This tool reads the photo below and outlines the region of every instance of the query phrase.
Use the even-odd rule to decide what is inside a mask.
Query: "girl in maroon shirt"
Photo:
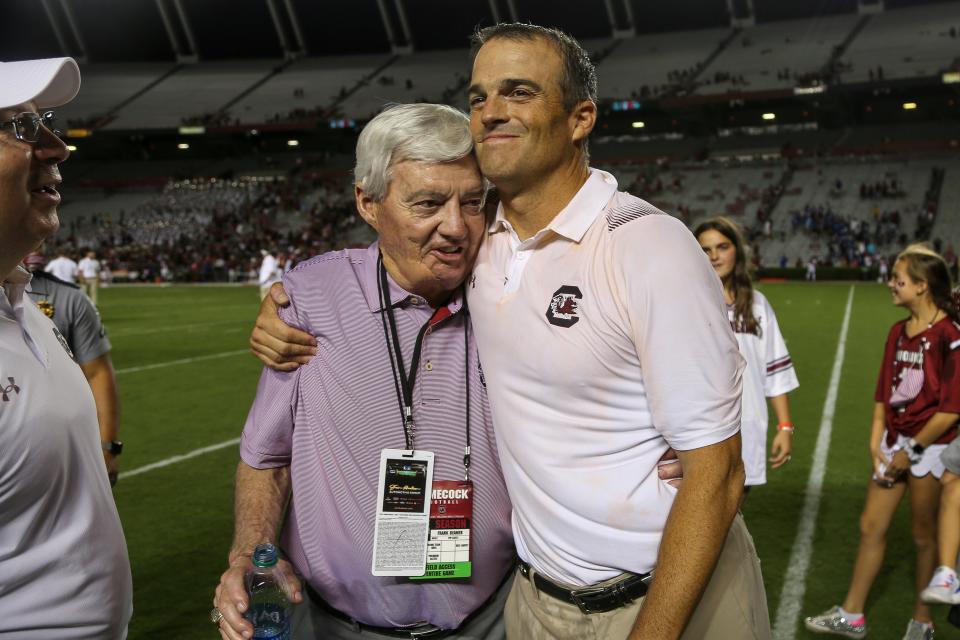
[[[941,489],[940,476],[954,480],[959,476],[946,473],[940,456],[957,434],[956,427],[960,411],[960,316],[951,292],[951,283],[945,260],[924,245],[911,245],[898,256],[888,284],[894,304],[910,312],[908,317],[894,324],[888,336],[876,392],[870,446],[874,469],[861,518],[861,538],[849,589],[842,606],[805,620],[808,630],[860,638],[866,634],[864,607],[867,595],[882,565],[887,531],[901,500],[909,488],[913,536],[916,545],[918,590],[927,584],[937,563],[936,528]],[[918,598],[905,638],[933,638],[933,628],[929,607]],[[960,490],[960,482],[949,485],[944,495],[957,495],[952,513],[960,536]]]

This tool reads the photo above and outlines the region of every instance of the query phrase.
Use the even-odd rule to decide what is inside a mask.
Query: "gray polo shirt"
[[[95,404],[90,388],[78,366],[69,358],[53,324],[22,294],[30,275],[20,268],[8,275],[0,294],[0,640],[119,640],[125,637],[132,610],[132,583],[126,544],[103,462]]]
[[[51,318],[60,332],[64,336],[77,363],[84,364],[110,351],[111,347],[98,312],[90,300],[77,285],[63,281],[48,273],[37,271],[32,274],[33,278],[26,290],[30,298],[44,314]]]

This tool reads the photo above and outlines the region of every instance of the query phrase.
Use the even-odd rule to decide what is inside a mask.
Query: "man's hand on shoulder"
[[[309,334],[289,326],[279,317],[278,310],[290,303],[281,283],[275,283],[271,288],[269,293],[262,302],[250,340],[250,346],[253,353],[267,367],[277,371],[287,372],[296,370],[302,364],[306,364],[316,353],[316,339]]]

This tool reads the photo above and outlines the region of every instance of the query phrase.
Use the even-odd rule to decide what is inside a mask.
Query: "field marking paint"
[[[222,325],[235,324],[246,321],[240,320],[227,320],[225,321],[213,321],[209,322],[174,325],[141,329],[122,329],[114,331],[110,331],[108,335],[111,338],[146,335],[165,332],[185,331],[190,331],[194,329]]]
[[[191,451],[185,454],[175,456],[128,471],[121,472],[118,479],[125,479],[157,469],[222,449],[239,443],[241,438],[235,438],[226,441]]]
[[[812,545],[821,497],[823,481],[826,469],[826,461],[829,448],[848,331],[855,287],[851,286],[849,292],[844,316],[826,397],[803,507],[795,540],[792,549],[781,593],[773,630],[773,639],[778,640],[793,640],[796,635],[797,624],[805,591],[807,573],[812,553]]]
[[[131,373],[191,363],[234,356],[242,354],[250,354],[249,349],[243,349],[181,359],[176,360],[126,368],[116,370],[116,374],[120,374]]]

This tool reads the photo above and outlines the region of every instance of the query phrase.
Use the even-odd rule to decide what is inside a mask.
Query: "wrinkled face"
[[[484,185],[475,158],[469,156],[458,161],[446,163],[429,163],[414,161],[400,161],[392,165],[392,177],[383,201],[378,203],[369,198],[358,185],[356,192],[357,206],[362,217],[378,232],[385,265],[391,276],[404,288],[433,302],[441,301],[463,282],[472,267],[485,230],[485,219],[483,207]]]
[[[893,266],[888,283],[894,305],[904,307],[908,307],[913,303],[921,299],[928,292],[928,287],[926,281],[914,281],[907,272],[907,264],[902,260],[897,260]]]
[[[715,229],[708,229],[699,235],[698,242],[710,260],[711,264],[722,281],[725,281],[733,274],[737,256],[734,242]]]
[[[67,159],[69,153],[64,143],[44,127],[39,142],[34,145],[17,140],[13,128],[0,128],[0,256],[21,258],[35,248],[46,238],[54,234],[60,226],[56,211],[61,199],[57,189],[61,179],[57,164]],[[16,115],[25,112],[36,112],[37,108],[32,102],[0,111],[0,122],[7,122]]]
[[[538,38],[530,40],[493,39],[482,46],[475,58],[469,92],[470,126],[480,167],[486,177],[498,185],[518,181],[531,185],[570,160],[575,151],[574,140],[582,139],[588,132],[578,130],[576,117],[564,108],[561,86],[562,64],[558,51],[548,41]]]

